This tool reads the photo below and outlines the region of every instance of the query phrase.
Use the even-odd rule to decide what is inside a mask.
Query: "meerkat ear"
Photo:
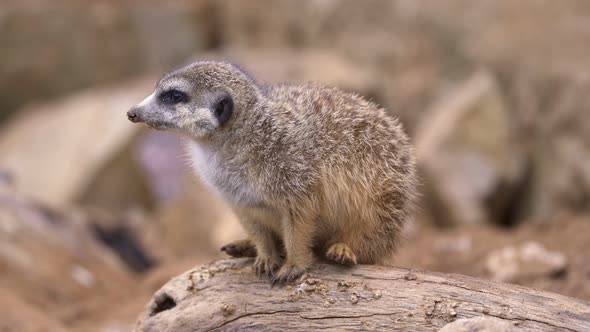
[[[215,117],[218,119],[219,126],[223,126],[231,117],[234,107],[234,103],[232,98],[228,95],[224,95],[223,97],[216,102],[214,110]]]

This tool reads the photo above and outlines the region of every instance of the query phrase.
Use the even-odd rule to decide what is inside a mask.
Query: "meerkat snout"
[[[140,118],[138,110],[134,107],[132,109],[127,112],[127,119],[134,123],[141,122],[141,118]]]
[[[208,61],[195,63],[167,74],[157,84],[154,92],[126,114],[131,122],[144,122],[152,128],[176,131],[185,137],[187,154],[194,169],[208,187],[231,206],[250,238],[229,244],[221,249],[232,256],[256,256],[254,267],[255,273],[271,275],[274,281],[291,281],[303,274],[315,260],[314,251],[332,262],[348,265],[359,263],[368,264],[382,262],[392,255],[404,226],[410,217],[416,190],[416,172],[413,151],[400,123],[374,104],[356,95],[314,84],[262,86],[242,70],[227,62]]]

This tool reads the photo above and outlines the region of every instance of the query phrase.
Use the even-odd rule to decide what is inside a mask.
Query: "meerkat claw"
[[[344,243],[339,242],[334,244],[327,250],[326,255],[327,258],[332,261],[344,265],[355,265],[357,262],[357,258],[353,251]]]
[[[290,265],[285,265],[280,269],[276,275],[271,281],[272,286],[278,283],[282,284],[291,282],[299,278],[305,273],[305,269],[295,265],[289,264]]]
[[[276,275],[274,271],[276,270],[272,269],[269,269],[266,274],[269,279],[273,279]]]
[[[279,263],[275,261],[271,258],[267,258],[257,257],[254,263],[253,267],[255,274],[259,277],[265,275],[270,278],[274,276],[275,272],[279,267]]]
[[[276,274],[271,280],[271,289],[274,288],[275,284],[276,286],[279,280],[276,278]]]
[[[220,250],[224,252],[228,255],[235,258],[248,257],[257,257],[257,252],[255,246],[250,240],[246,239],[244,240],[240,240],[229,243],[221,247]]]

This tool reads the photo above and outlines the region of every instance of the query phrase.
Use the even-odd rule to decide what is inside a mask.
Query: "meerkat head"
[[[261,97],[260,90],[254,81],[240,69],[230,63],[206,61],[194,63],[185,67],[166,74],[157,84],[154,92],[140,103],[127,112],[128,119],[133,122],[143,122],[154,129],[176,131],[196,139],[206,138],[217,132],[221,132],[230,128],[233,122],[256,103]]]

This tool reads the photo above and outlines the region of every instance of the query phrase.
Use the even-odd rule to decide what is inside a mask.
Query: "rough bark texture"
[[[513,285],[491,282],[463,276],[378,266],[359,266],[352,268],[320,264],[300,281],[288,286],[271,288],[267,280],[256,277],[251,270],[252,259],[235,259],[216,262],[195,268],[171,280],[158,291],[137,321],[135,331],[170,331],[319,330],[359,330],[436,331],[455,320],[480,316],[489,316],[511,324],[510,331],[590,331],[590,303],[572,298]],[[509,331],[499,325],[497,331]]]

